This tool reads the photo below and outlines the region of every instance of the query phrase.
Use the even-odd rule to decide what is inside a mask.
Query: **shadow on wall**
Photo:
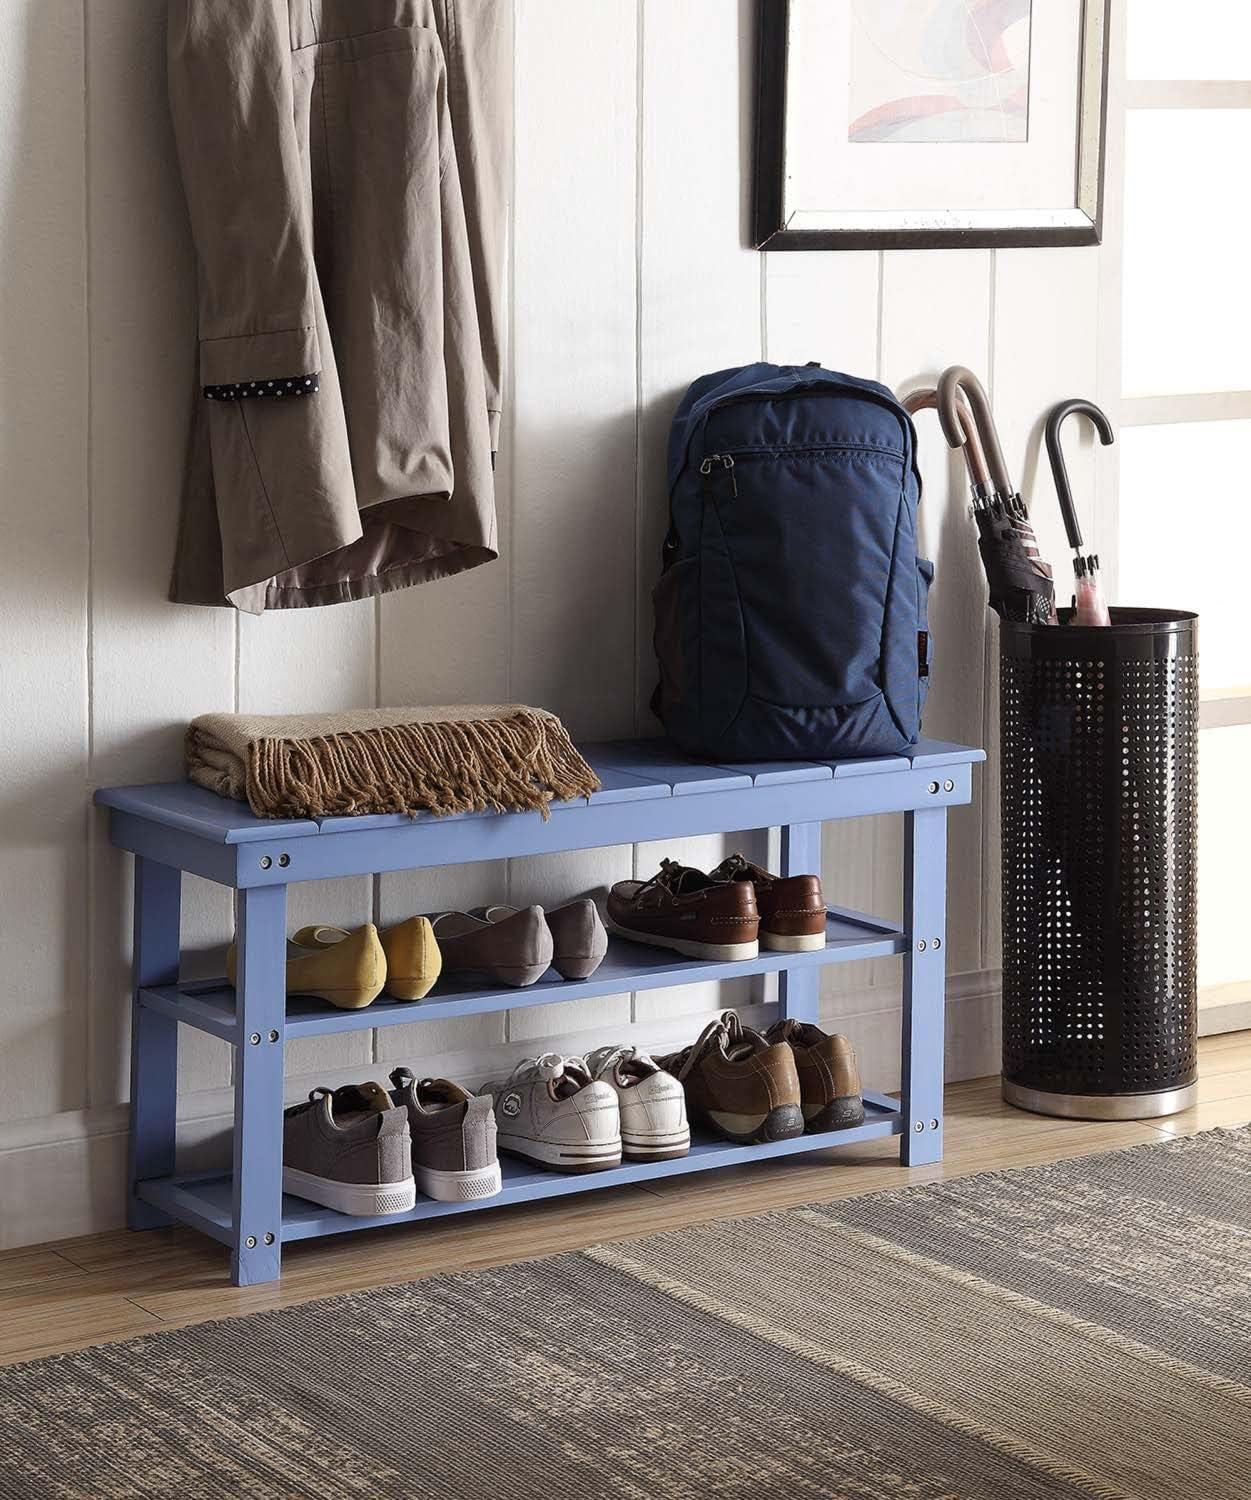
[[[0,473],[4,510],[0,576],[0,916],[5,937],[0,995],[0,1120],[72,1109],[82,1103],[85,918],[86,640],[87,567],[85,301],[81,10],[29,2],[5,7],[5,40],[0,65]]]
[[[194,260],[168,110],[166,80],[166,0],[133,0],[127,5],[87,6],[89,97],[88,166],[91,287],[91,448],[95,780],[102,783],[177,775],[181,762],[181,725],[193,712],[231,706],[233,687],[233,623],[228,612],[174,606],[165,601],[175,542],[187,428],[196,376]]]

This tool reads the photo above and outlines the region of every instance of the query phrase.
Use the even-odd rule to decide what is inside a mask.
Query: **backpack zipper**
[[[714,494],[714,473],[719,468],[729,476],[729,498],[737,499],[739,494],[735,470],[738,459],[777,456],[813,455],[828,453],[863,453],[878,454],[904,461],[906,456],[898,451],[870,444],[838,443],[827,443],[797,447],[787,446],[746,448],[723,453],[719,452],[705,456],[699,467],[704,495],[711,499]]]
[[[705,457],[701,463],[699,471],[703,479],[704,494],[711,495],[713,482],[712,477],[714,469],[718,464],[727,473],[730,481],[730,498],[736,499],[738,495],[737,481],[734,473],[735,461],[733,455],[717,453]]]

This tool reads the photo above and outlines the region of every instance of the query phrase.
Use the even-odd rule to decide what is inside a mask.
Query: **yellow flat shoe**
[[[301,929],[289,944],[286,971],[286,994],[313,995],[340,1009],[359,1009],[368,1006],[383,990],[387,973],[387,961],[377,929],[371,922],[350,933],[337,928],[313,927]],[[236,979],[236,947],[232,943],[227,951],[227,975],[233,985]]]
[[[381,931],[381,942],[387,962],[386,992],[398,1000],[417,1001],[429,993],[442,972],[442,957],[429,919],[423,916],[415,916]]]

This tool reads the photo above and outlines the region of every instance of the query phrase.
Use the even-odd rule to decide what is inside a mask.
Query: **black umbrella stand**
[[[1039,1113],[1089,1119],[1140,1119],[1174,1113],[1193,1104],[1196,1091],[1196,806],[1198,709],[1197,615],[1173,610],[1113,609],[1108,627],[1068,626],[1064,610],[1058,626],[1001,621],[1001,710],[1002,907],[1004,950],[1003,1093],[1008,1102]]]

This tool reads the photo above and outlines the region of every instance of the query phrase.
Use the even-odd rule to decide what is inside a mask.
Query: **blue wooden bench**
[[[129,1223],[136,1229],[186,1222],[230,1246],[236,1285],[277,1278],[282,1242],[572,1193],[899,1134],[905,1164],[933,1162],[942,1152],[946,808],[971,801],[971,765],[985,758],[980,749],[926,740],[903,755],[861,761],[714,766],[686,761],[662,740],[583,746],[603,785],[592,798],[557,804],[546,822],[534,813],[263,819],[188,782],[102,789],[94,800],[109,809],[110,841],[135,855]],[[903,954],[902,1101],[869,1089],[863,1126],[749,1148],[698,1136],[688,1157],[570,1177],[504,1159],[504,1190],[496,1198],[461,1204],[421,1200],[411,1213],[382,1220],[347,1216],[281,1193],[283,1042],[291,1038],[777,971],[783,1013],[816,1021],[822,964]],[[693,960],[614,938],[602,968],[588,981],[543,980],[524,991],[445,983],[416,1005],[381,999],[363,1011],[341,1011],[313,1000],[285,999],[286,890],[289,883],[780,826],[782,873],[819,872],[821,822],[887,813],[905,814],[904,925],[831,907],[825,949],[792,955],[764,951],[751,962],[721,963]],[[175,1173],[178,1025],[209,1031],[236,1047],[233,1172],[184,1175]],[[183,870],[238,890],[238,987],[216,982],[180,983],[180,884]]]

